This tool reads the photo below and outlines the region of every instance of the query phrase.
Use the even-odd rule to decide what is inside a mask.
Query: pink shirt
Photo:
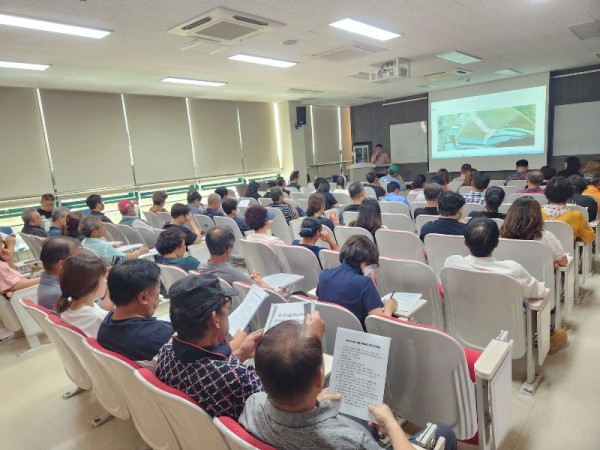
[[[4,294],[9,291],[11,287],[24,278],[24,276],[17,271],[13,269],[4,261],[0,260],[0,294]]]

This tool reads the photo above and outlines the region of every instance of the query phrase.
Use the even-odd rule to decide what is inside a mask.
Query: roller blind
[[[141,184],[147,184],[194,178],[195,174],[193,159],[191,139],[185,98],[179,98],[135,95],[124,95],[132,151],[136,183]]]
[[[349,107],[341,107],[341,129],[342,137],[341,135],[342,145],[342,161],[352,161],[352,147],[351,120],[351,113]]]
[[[190,99],[189,101],[192,136],[198,177],[206,177],[237,174],[243,172],[241,151],[236,102],[199,99]]]
[[[0,88],[0,140],[2,151],[2,175],[0,179],[0,198],[5,199],[19,197],[36,196],[53,191],[50,168],[48,160],[40,113],[35,89],[13,88]]]
[[[312,106],[312,121],[314,141],[314,164],[318,165],[321,164],[335,163],[340,161],[340,157],[338,107]]]
[[[80,191],[108,187],[129,186],[134,184],[127,134],[120,94],[40,90],[49,143],[54,169],[56,187],[59,192]]]
[[[274,105],[271,103],[247,102],[238,102],[241,135],[242,137],[243,163],[245,173],[271,169],[278,169],[280,165],[277,150],[277,146],[275,124]]]

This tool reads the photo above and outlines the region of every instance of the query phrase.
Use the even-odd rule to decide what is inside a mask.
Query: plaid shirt
[[[465,199],[466,203],[475,203],[483,205],[484,201],[484,192],[478,192],[472,191],[464,194],[462,195]]]
[[[156,373],[157,377],[166,384],[184,392],[197,402],[210,416],[229,416],[237,421],[243,410],[246,399],[256,392],[262,391],[262,384],[251,366],[244,366],[236,357],[232,355],[230,347],[226,345],[202,348],[181,340],[174,336],[172,341],[164,345],[159,352]]]

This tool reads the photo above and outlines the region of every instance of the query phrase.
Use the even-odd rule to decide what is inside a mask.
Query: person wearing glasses
[[[170,342],[166,343],[159,352],[156,375],[164,383],[187,394],[193,399],[211,416],[228,416],[237,420],[242,413],[245,401],[253,394],[262,390],[262,385],[252,366],[245,366],[243,362],[254,357],[255,349],[262,335],[262,330],[257,330],[249,334],[239,330],[228,344],[225,340],[229,331],[229,316],[233,297],[238,292],[230,288],[223,289],[217,277],[213,275],[191,275],[175,282],[169,290],[171,323],[176,333]]]

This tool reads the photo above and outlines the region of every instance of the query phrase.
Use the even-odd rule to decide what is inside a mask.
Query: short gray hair
[[[34,214],[36,213],[36,209],[32,208],[27,208],[22,211],[21,217],[24,224],[25,225],[29,225],[29,224],[33,219],[34,221]]]
[[[431,183],[427,185],[426,185],[423,191],[425,198],[425,199],[430,201],[438,198],[440,194],[441,194],[443,190],[442,186],[436,183]]]
[[[207,204],[220,204],[221,202],[221,197],[220,195],[215,193],[212,193],[208,195],[207,200]]]
[[[89,215],[82,218],[80,222],[79,229],[84,236],[88,238],[91,236],[92,232],[97,230],[101,228],[102,224],[102,220],[98,216],[94,215]]]
[[[53,213],[52,211],[51,219],[53,222],[64,216],[66,217],[69,213],[70,211],[68,208],[64,207],[56,207],[58,208],[54,208]]]

